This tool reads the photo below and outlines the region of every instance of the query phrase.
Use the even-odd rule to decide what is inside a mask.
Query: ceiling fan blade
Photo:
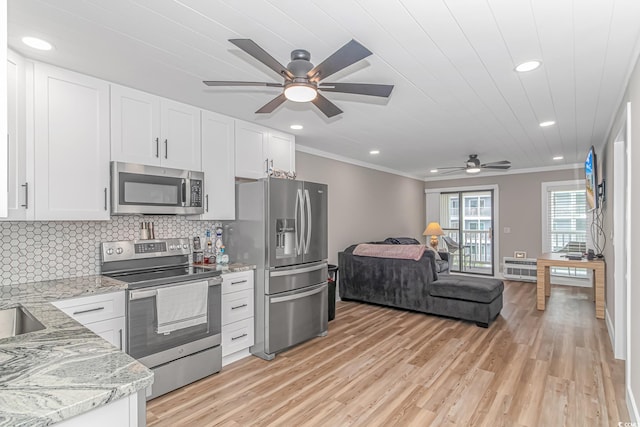
[[[257,82],[232,81],[231,81],[203,81],[203,83],[209,86],[256,86],[273,87],[277,87],[281,88],[285,85],[277,83]]]
[[[462,170],[467,168],[464,166],[460,167],[438,167],[435,169],[442,170],[451,169]]]
[[[511,165],[509,164],[485,164],[480,166],[483,168],[488,169],[500,169],[505,170],[510,169]]]
[[[393,85],[372,84],[350,83],[324,83],[318,88],[323,91],[347,93],[383,97],[389,97],[394,87]]]
[[[352,40],[339,49],[307,73],[307,77],[312,81],[317,82],[363,59],[372,54],[368,49],[353,39]]]
[[[463,168],[459,168],[451,170],[446,172],[440,173],[437,175],[445,175],[452,174],[458,172],[459,172],[466,169],[465,167],[461,167]]]
[[[483,167],[495,165],[511,165],[511,162],[507,160],[502,160],[504,161],[489,162],[491,163],[482,164],[481,166]]]
[[[285,97],[284,93],[283,93],[278,96],[266,104],[258,110],[256,112],[257,114],[264,113],[270,113],[272,112],[283,103],[286,101],[286,97]]]
[[[264,64],[266,65],[280,75],[291,81],[294,77],[291,72],[268,53],[253,41],[250,39],[229,39],[230,42]]]
[[[330,118],[344,112],[326,98],[318,93],[315,99],[311,101],[315,106],[319,109],[329,118]]]

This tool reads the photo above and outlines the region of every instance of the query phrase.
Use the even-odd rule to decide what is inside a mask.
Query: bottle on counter
[[[221,254],[221,248],[225,247],[224,246],[223,244],[222,237],[223,230],[221,226],[218,226],[215,231],[216,231],[215,244],[215,249],[214,247],[216,257],[220,256]]]
[[[217,259],[218,259],[218,264],[221,265],[225,266],[228,265],[229,261],[229,257],[228,254],[225,253],[225,247],[223,244],[220,249],[220,254]]]
[[[206,230],[205,237],[205,242],[206,240],[204,251],[204,264],[215,264],[215,255],[213,247],[213,243],[211,238],[211,234],[210,230]]]

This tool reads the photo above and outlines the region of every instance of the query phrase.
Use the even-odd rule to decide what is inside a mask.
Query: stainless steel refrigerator
[[[241,262],[256,264],[255,309],[255,343],[251,350],[252,354],[267,360],[273,359],[277,353],[314,337],[326,335],[328,322],[327,217],[328,188],[325,184],[274,178],[267,178],[253,182],[237,183],[236,188],[236,218],[228,239],[233,257]]]

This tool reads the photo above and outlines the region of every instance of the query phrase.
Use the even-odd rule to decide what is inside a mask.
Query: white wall
[[[328,193],[329,263],[337,265],[337,254],[352,244],[370,241],[382,240],[388,237],[413,237],[424,242],[423,232],[425,227],[425,205],[424,182],[417,180],[346,163],[298,151],[296,155],[296,169],[298,179],[328,184]]]
[[[630,270],[628,299],[627,303],[629,318],[627,336],[629,337],[627,349],[627,358],[626,362],[628,403],[633,421],[640,422],[640,417],[638,410],[640,403],[640,311],[640,263],[640,245],[632,244],[630,248],[630,257],[632,261]],[[630,79],[626,94],[620,108],[621,112],[628,100],[631,104],[631,114],[630,121],[631,131],[630,150],[630,165],[640,164],[640,116],[640,62],[637,62]],[[631,242],[640,242],[640,223],[635,219],[640,218],[640,168],[630,166],[630,201],[630,229],[628,233]]]

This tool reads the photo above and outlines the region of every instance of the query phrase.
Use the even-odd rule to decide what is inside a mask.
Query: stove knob
[[[107,254],[108,255],[112,255],[114,251],[112,250],[114,249],[110,248],[109,249],[108,248],[106,252]]]
[[[188,249],[188,245],[187,244],[183,244],[182,248],[183,246],[183,249]]]
[[[116,248],[116,254],[120,255],[121,254],[123,253],[123,249],[121,247],[117,247],[119,248]]]
[[[174,248],[175,248],[173,244],[172,243],[169,247],[170,250],[174,250]]]

